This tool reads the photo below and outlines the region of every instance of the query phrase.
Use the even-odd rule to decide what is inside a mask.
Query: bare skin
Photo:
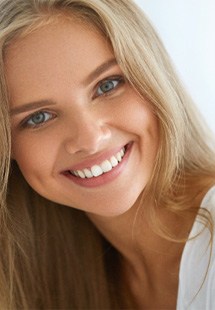
[[[41,195],[55,202],[84,211],[101,232],[123,256],[124,279],[128,284],[136,303],[136,309],[175,309],[177,297],[179,266],[184,244],[171,242],[160,237],[151,229],[142,210],[153,207],[153,200],[145,204],[138,213],[139,203],[138,198],[150,179],[158,147],[158,133],[157,120],[146,101],[139,97],[126,81],[120,82],[124,77],[118,65],[114,63],[98,74],[92,80],[92,72],[97,68],[114,58],[113,52],[105,39],[97,32],[75,22],[62,22],[38,30],[26,37],[11,44],[6,57],[7,77],[11,100],[11,112],[13,155],[28,183]],[[99,157],[127,145],[131,140],[134,145],[127,164],[116,178],[97,187],[89,188],[74,183],[61,173],[66,169],[73,170],[73,165],[82,165],[85,161],[96,162]],[[195,216],[189,216],[184,220],[159,208],[158,218],[177,236],[187,237]],[[107,97],[101,94],[100,84],[113,87]],[[195,205],[200,206],[200,197]]]
[[[90,214],[87,214],[102,233],[119,251],[123,257],[122,263],[124,272],[124,278],[132,295],[135,305],[135,309],[160,310],[171,310],[176,309],[177,301],[179,278],[179,273],[181,258],[185,244],[185,242],[173,242],[161,237],[153,231],[152,227],[148,224],[144,215],[144,206],[140,206],[143,212],[139,211],[139,216],[135,215],[139,205],[138,200],[134,207],[121,217],[113,218],[108,220],[104,218]],[[214,178],[209,177],[205,178],[200,176],[199,180],[199,191],[191,186],[188,190],[190,197],[193,197],[192,202],[194,212],[189,212],[183,217],[178,216],[162,208],[157,212],[157,219],[163,223],[166,228],[178,238],[187,239],[192,228],[199,207],[206,193],[214,184]],[[150,202],[146,207],[151,207]]]
[[[139,214],[134,222],[133,220],[138,207],[138,200],[135,207],[122,216],[110,219],[100,217],[92,214],[88,214],[89,217],[101,232],[119,251],[123,257],[124,280],[125,280],[136,304],[136,309],[149,309],[153,310],[170,309],[176,309],[180,263],[185,243],[178,243],[169,241],[157,235],[148,224],[144,216],[144,212]],[[165,223],[172,233],[181,238],[188,238],[195,216],[195,214],[187,216],[186,220],[174,215],[167,211],[161,209],[157,217],[164,223]],[[200,204],[204,194],[203,192],[195,199],[196,205]]]

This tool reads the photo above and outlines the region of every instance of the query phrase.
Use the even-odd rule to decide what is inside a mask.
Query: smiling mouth
[[[92,167],[88,168],[87,167],[83,169],[79,170],[69,170],[68,169],[67,174],[72,175],[78,178],[85,179],[96,178],[100,176],[109,172],[119,165],[119,164],[122,160],[126,152],[128,145],[125,145],[124,147],[114,155],[113,155],[108,159],[104,160],[104,161],[97,165],[93,165]]]

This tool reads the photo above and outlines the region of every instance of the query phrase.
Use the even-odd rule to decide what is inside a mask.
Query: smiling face
[[[62,19],[55,23],[44,26],[25,37],[14,41],[7,50],[6,59],[6,74],[11,102],[12,150],[13,157],[17,162],[24,177],[35,191],[52,201],[102,216],[114,216],[122,214],[131,208],[146,185],[152,173],[158,145],[158,134],[157,121],[147,102],[142,99],[127,82],[115,60],[114,55],[107,41],[95,30],[77,22]]]

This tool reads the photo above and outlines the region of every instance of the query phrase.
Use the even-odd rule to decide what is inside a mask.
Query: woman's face
[[[24,177],[35,191],[52,201],[91,213],[104,216],[114,216],[122,214],[131,208],[146,185],[152,173],[158,145],[158,128],[157,121],[147,102],[140,98],[133,88],[128,84],[114,58],[113,53],[107,41],[96,31],[91,27],[81,24],[76,21],[61,20],[57,22],[40,28],[22,39],[18,39],[11,44],[7,51],[6,58],[6,73],[11,101],[12,150],[13,158],[17,163]]]

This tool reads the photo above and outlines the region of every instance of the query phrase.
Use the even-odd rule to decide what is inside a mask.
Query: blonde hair
[[[57,309],[74,308],[110,309],[132,307],[132,299],[126,295],[126,289],[120,281],[120,255],[99,233],[81,211],[54,204],[36,194],[24,180],[15,162],[10,166],[10,152],[9,99],[4,72],[4,56],[13,39],[27,34],[39,27],[53,21],[52,17],[59,15],[66,17],[73,16],[96,27],[109,40],[114,52],[116,59],[129,82],[150,104],[159,121],[160,144],[152,177],[144,192],[143,200],[149,196],[154,198],[159,207],[163,203],[171,212],[182,213],[193,208],[194,193],[203,191],[213,183],[215,174],[214,151],[210,144],[211,140],[191,100],[178,80],[165,50],[157,35],[144,15],[132,1],[120,0],[1,0],[0,5],[0,93],[1,107],[0,111],[1,159],[1,209],[0,213],[1,235],[1,248],[0,269],[0,309],[34,308],[43,309],[53,308]],[[155,228],[156,226],[155,210],[148,210],[147,215]],[[191,181],[195,190],[191,190]]]

